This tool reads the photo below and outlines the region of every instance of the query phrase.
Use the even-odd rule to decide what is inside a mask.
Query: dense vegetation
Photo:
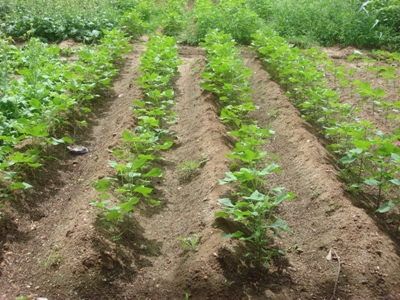
[[[395,49],[400,48],[400,0],[377,0],[367,1],[353,0],[283,1],[261,0],[220,0],[214,3],[209,0],[196,0],[192,10],[184,10],[189,0],[151,1],[137,0],[86,0],[82,1],[72,0],[65,1],[57,0],[0,0],[0,29],[5,35],[22,40],[27,40],[27,33],[44,41],[59,41],[71,38],[88,43],[103,37],[102,29],[123,28],[134,36],[153,31],[158,27],[162,27],[165,34],[177,36],[181,41],[193,44],[199,43],[205,36],[209,30],[217,28],[232,35],[234,39],[240,42],[249,42],[251,34],[258,29],[267,27],[274,30],[281,36],[291,41],[306,46],[312,44],[331,46],[336,44]]]

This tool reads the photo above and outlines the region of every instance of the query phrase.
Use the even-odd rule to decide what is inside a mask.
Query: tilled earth
[[[142,93],[135,81],[138,76],[139,57],[146,47],[138,42],[126,59],[113,88],[93,103],[93,110],[88,127],[78,133],[78,142],[90,148],[88,154],[76,156],[66,153],[63,146],[52,150],[51,154],[58,159],[48,161],[40,171],[29,175],[36,189],[25,195],[17,195],[7,208],[10,213],[5,218],[0,233],[0,299],[14,299],[18,296],[53,299],[183,299],[190,295],[190,299],[336,299],[354,299],[400,299],[400,262],[398,240],[386,232],[379,219],[363,210],[360,200],[345,192],[344,185],[339,179],[334,157],[325,149],[314,128],[300,118],[299,113],[284,95],[284,91],[273,81],[252,52],[243,51],[244,64],[252,70],[253,101],[261,108],[251,116],[264,126],[270,124],[276,134],[265,147],[266,151],[276,154],[283,173],[270,176],[267,180],[272,187],[284,186],[297,194],[296,198],[280,207],[278,215],[288,223],[294,234],[285,233],[281,239],[275,238],[273,246],[285,251],[288,255],[278,257],[265,272],[256,271],[243,257],[245,250],[241,244],[222,238],[221,233],[231,230],[236,225],[227,221],[215,219],[214,214],[222,209],[217,200],[227,194],[229,187],[217,184],[228,170],[230,161],[225,156],[232,148],[232,139],[218,117],[218,105],[214,97],[200,88],[201,73],[206,63],[204,51],[200,48],[181,46],[179,52],[183,62],[179,69],[180,74],[175,80],[176,105],[174,109],[180,119],[170,129],[176,132],[177,139],[175,145],[163,154],[164,160],[160,164],[165,178],[154,181],[155,197],[162,202],[160,207],[140,205],[118,244],[113,243],[110,234],[103,230],[96,217],[96,209],[88,204],[98,195],[92,186],[92,180],[114,175],[107,161],[114,158],[109,152],[120,145],[122,130],[135,128],[135,117],[130,108],[132,100],[142,98]],[[199,161],[205,157],[205,161],[200,170],[190,176],[180,171],[179,164],[190,161]],[[181,248],[179,238],[189,237],[201,232],[197,252]],[[330,251],[333,259],[326,259]]]

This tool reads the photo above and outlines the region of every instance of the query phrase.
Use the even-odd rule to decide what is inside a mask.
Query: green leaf
[[[108,194],[101,194],[97,197],[100,199],[109,199],[110,197],[110,195]]]
[[[222,198],[218,200],[218,202],[228,207],[234,207],[234,206],[229,198]]]
[[[43,107],[40,102],[39,100],[32,98],[29,102],[32,107],[38,110],[41,110]]]
[[[161,145],[157,145],[157,148],[161,150],[167,150],[173,145],[173,141],[167,141],[165,142]]]
[[[118,164],[116,161],[109,160],[108,163],[111,167],[115,168]]]
[[[226,176],[223,180],[219,180],[219,184],[222,185],[226,184],[233,181],[237,181],[237,177],[231,172],[226,172],[225,175]]]
[[[133,100],[133,104],[139,107],[144,107],[146,104],[146,102],[139,100]]]
[[[354,162],[357,158],[357,157],[351,154],[349,154],[343,157],[339,160],[339,163],[345,164],[349,164]]]
[[[162,172],[160,168],[154,168],[147,173],[142,176],[146,178],[149,177],[162,177]]]
[[[137,170],[144,166],[148,160],[148,158],[146,157],[142,157],[138,159],[136,159],[134,160],[130,167],[131,170]]]
[[[353,140],[355,141],[350,142],[358,148],[363,150],[366,151],[371,147],[372,143],[370,141],[364,140]]]
[[[23,182],[16,182],[11,185],[7,187],[13,190],[17,190],[21,189],[26,190],[32,188],[33,186],[27,183]]]
[[[391,179],[387,181],[397,186],[400,186],[400,180],[395,178],[396,179]]]
[[[108,181],[103,179],[102,179],[95,181],[94,186],[94,187],[97,191],[102,193],[103,192],[107,190],[111,185],[112,184]]]
[[[73,144],[73,140],[71,138],[67,137],[63,137],[62,139],[65,143],[72,144]]]
[[[157,200],[151,199],[149,199],[148,202],[153,205],[160,206],[161,204],[161,202]]]
[[[278,229],[288,232],[293,233],[287,225],[286,222],[280,219],[277,219],[273,225],[266,227],[272,230],[276,236],[281,237],[280,233],[279,233]]]
[[[378,186],[382,184],[383,183],[372,178],[370,178],[365,180],[364,179],[364,183],[372,186]]]
[[[54,145],[64,144],[66,142],[62,139],[56,139],[52,137],[51,138],[51,144]]]
[[[106,216],[105,214],[105,219],[121,219],[123,218],[123,214],[119,212],[115,207],[114,209],[112,209]]]
[[[237,232],[230,234],[222,234],[221,236],[224,238],[236,238],[240,237],[244,235],[244,233],[240,231],[237,231]]]
[[[265,199],[266,195],[265,195],[261,193],[260,194],[257,190],[253,192],[250,197],[242,197],[245,199],[256,201],[263,201]]]
[[[124,142],[132,142],[134,141],[134,137],[132,135],[130,131],[126,130],[124,130],[122,136],[123,143]]]
[[[150,193],[151,193],[153,189],[151,188],[146,187],[142,186],[141,186],[134,188],[134,192],[136,192],[142,194],[144,197],[148,198]]]
[[[389,202],[385,204],[377,209],[375,212],[384,213],[389,211],[392,207],[396,206],[396,204],[391,202]]]
[[[225,212],[217,212],[219,213],[215,213],[214,216],[217,217],[229,217],[229,214]]]

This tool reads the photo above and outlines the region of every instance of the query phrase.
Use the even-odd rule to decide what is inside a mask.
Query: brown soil
[[[160,165],[165,176],[156,183],[154,197],[162,202],[160,207],[140,206],[118,244],[112,242],[110,234],[102,229],[96,218],[96,209],[88,204],[97,194],[90,181],[113,175],[113,169],[108,166],[108,160],[115,159],[109,152],[119,146],[122,130],[135,128],[135,117],[129,108],[133,100],[142,98],[141,90],[134,82],[138,75],[139,55],[146,48],[136,43],[132,52],[128,55],[114,87],[93,103],[93,111],[88,128],[79,132],[79,143],[89,147],[90,153],[79,157],[65,153],[63,145],[52,151],[57,160],[47,161],[41,171],[31,175],[35,190],[25,195],[17,195],[7,208],[10,213],[3,221],[0,236],[1,273],[0,280],[0,299],[8,300],[23,295],[33,299],[40,297],[55,299],[185,299],[185,293],[190,294],[190,299],[331,299],[337,282],[336,299],[400,299],[399,247],[379,226],[377,220],[358,207],[358,201],[344,192],[343,184],[338,180],[334,160],[322,145],[312,127],[301,119],[278,85],[270,79],[253,53],[244,52],[245,64],[252,69],[253,100],[261,107],[253,116],[262,125],[270,124],[276,135],[264,148],[279,156],[283,173],[269,177],[269,184],[274,187],[284,186],[298,196],[280,208],[279,217],[286,221],[295,234],[286,234],[273,245],[287,252],[286,256],[278,257],[267,271],[261,272],[253,268],[243,256],[245,250],[239,243],[221,238],[222,231],[231,231],[235,224],[214,218],[214,213],[221,209],[217,199],[227,194],[229,187],[217,185],[229,168],[229,162],[225,155],[233,148],[227,129],[219,121],[215,99],[199,87],[201,72],[205,64],[204,53],[200,48],[180,47],[180,55],[183,61],[175,82],[176,112],[180,120],[170,128],[175,131],[178,138],[174,147],[163,153],[164,160]],[[200,161],[206,155],[207,160],[200,170],[190,176],[181,173],[178,165],[188,161]],[[201,232],[198,252],[181,248],[178,238],[189,237]],[[325,259],[332,248],[333,260]],[[340,257],[340,275],[337,281],[339,263],[335,253]]]

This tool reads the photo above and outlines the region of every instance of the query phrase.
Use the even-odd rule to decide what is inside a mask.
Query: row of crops
[[[269,127],[262,128],[248,114],[258,109],[252,102],[249,78],[252,72],[244,67],[235,39],[250,43],[267,69],[286,91],[287,95],[300,110],[304,119],[315,125],[328,142],[330,151],[337,157],[343,179],[351,192],[369,194],[373,202],[372,209],[382,213],[392,211],[399,217],[400,158],[399,137],[400,101],[387,97],[383,88],[375,88],[369,82],[350,79],[354,72],[332,62],[316,48],[304,50],[294,47],[272,30],[255,31],[264,24],[247,1],[220,1],[216,4],[206,0],[196,1],[192,12],[185,11],[186,1],[168,1],[163,7],[163,17],[158,24],[165,34],[152,35],[146,50],[141,57],[140,78],[136,81],[142,88],[144,97],[133,101],[132,109],[139,122],[133,131],[125,130],[122,134],[123,147],[112,152],[116,159],[108,163],[115,171],[115,176],[98,180],[93,184],[100,195],[90,203],[97,208],[105,226],[111,229],[115,242],[122,237],[121,222],[131,217],[135,206],[142,200],[157,206],[161,201],[152,196],[156,179],[163,176],[158,164],[163,152],[173,146],[174,134],[167,128],[178,119],[173,110],[174,100],[173,80],[181,61],[178,56],[176,36],[187,43],[200,44],[207,52],[207,65],[202,75],[202,88],[214,94],[221,106],[220,118],[235,141],[235,146],[227,156],[232,162],[230,170],[219,184],[231,184],[236,190],[230,197],[219,199],[224,208],[216,217],[228,217],[243,224],[248,232],[238,231],[225,236],[248,242],[253,256],[259,265],[267,266],[269,260],[280,251],[266,248],[268,230],[279,236],[279,230],[290,231],[286,223],[274,215],[274,208],[286,200],[293,199],[294,193],[285,192],[283,187],[269,187],[266,176],[273,172],[281,172],[272,155],[262,150],[264,144],[274,133]],[[80,47],[75,51],[45,44],[33,37],[22,48],[15,46],[8,37],[0,40],[0,163],[2,197],[9,197],[14,191],[33,187],[23,178],[30,168],[40,168],[50,146],[73,143],[78,128],[88,125],[85,117],[91,112],[89,103],[104,89],[109,88],[124,54],[131,49],[125,34],[112,28],[115,24],[111,23],[101,30],[92,34],[102,37],[98,45]],[[141,1],[111,3],[119,8],[123,16],[118,26],[132,36],[137,36],[151,29],[151,16],[158,15]],[[374,54],[375,60],[356,52],[350,59],[366,63],[365,70],[384,79],[388,87],[397,89],[397,67],[382,65],[382,60],[398,64],[399,54],[377,50]],[[11,29],[20,28],[15,37],[39,35],[38,18],[18,25],[10,25],[8,17],[1,15],[7,35],[13,34]],[[359,98],[358,105],[344,101],[342,96],[349,92]],[[382,131],[377,123],[390,124],[392,130]],[[71,135],[60,135],[60,128],[70,128]],[[74,36],[64,33],[54,39],[63,39]],[[328,76],[334,78],[335,88],[327,80]],[[371,111],[372,118],[365,117],[365,110]],[[48,32],[49,36],[55,36],[55,32]],[[88,43],[96,38],[87,38]],[[15,6],[8,8],[14,12]],[[221,30],[209,30],[217,27]]]
[[[77,129],[87,125],[86,117],[91,112],[90,101],[98,97],[101,90],[109,88],[113,77],[117,74],[119,64],[123,55],[130,50],[127,38],[118,30],[104,31],[105,35],[100,44],[94,47],[84,46],[77,50],[73,59],[69,59],[63,55],[65,50],[56,45],[48,46],[33,37],[24,47],[20,48],[11,44],[5,39],[0,40],[0,138],[0,171],[2,175],[1,182],[2,186],[1,193],[2,197],[10,197],[13,191],[21,189],[28,189],[32,186],[24,181],[24,175],[32,168],[37,168],[41,167],[44,157],[50,154],[49,147],[61,144],[73,144]],[[66,128],[70,130],[70,134],[63,136],[59,133],[61,128]]]
[[[329,71],[343,87],[353,86],[354,93],[359,92],[357,81],[347,82],[346,77],[352,74],[341,66],[336,66],[315,48],[304,51],[290,46],[284,39],[269,32],[254,33],[252,46],[269,71],[287,91],[287,95],[300,110],[304,119],[316,125],[330,143],[329,150],[337,156],[343,178],[347,181],[349,189],[355,193],[365,192],[372,195],[374,210],[383,213],[393,208],[398,209],[398,189],[400,182],[398,177],[400,148],[396,146],[397,134],[382,133],[371,121],[362,120],[359,115],[363,108],[340,100],[340,89],[331,90],[325,76]],[[247,229],[246,234],[242,231],[226,234],[226,237],[239,239],[251,245],[250,252],[259,265],[267,266],[270,259],[281,251],[265,248],[270,240],[266,233],[270,230],[279,237],[279,230],[290,231],[285,221],[274,216],[274,209],[285,200],[294,199],[294,193],[284,192],[284,187],[270,188],[265,178],[272,172],[280,172],[279,166],[273,162],[276,156],[261,150],[262,146],[274,133],[269,127],[262,128],[249,116],[249,112],[257,110],[250,97],[252,90],[248,79],[252,71],[244,67],[236,43],[229,34],[216,30],[207,34],[201,45],[207,52],[207,65],[202,75],[201,87],[214,94],[221,106],[219,119],[225,124],[235,142],[234,150],[226,156],[232,160],[231,169],[219,184],[232,184],[236,189],[229,198],[218,199],[224,208],[215,217],[231,217],[234,221],[242,223]],[[176,51],[167,50],[161,45],[154,49],[155,42],[166,37],[158,35],[152,37],[141,61],[143,74],[138,80],[145,94],[146,101],[134,100],[135,112],[139,117],[140,123],[134,133],[124,132],[123,142],[135,141],[135,147],[128,147],[130,155],[117,151],[118,158],[135,157],[126,166],[110,162],[111,166],[116,167],[118,178],[112,178],[115,182],[122,181],[123,189],[117,188],[115,192],[122,194],[129,190],[142,188],[151,183],[141,177],[162,176],[161,171],[140,163],[143,154],[152,155],[169,148],[173,133],[161,126],[172,124],[176,117],[170,107],[173,103],[173,93],[171,80],[179,63]],[[109,208],[105,205],[109,200],[95,203],[106,212],[102,218],[107,222],[114,217],[123,220],[123,213],[112,213],[113,209],[129,212],[134,206],[125,211],[125,203],[135,204],[140,200],[130,192],[120,198],[123,204]],[[149,120],[157,129],[157,137],[168,135],[167,144],[162,138],[163,148],[158,148],[145,140],[148,136],[153,141],[160,141],[144,129],[143,120]],[[390,111],[396,117],[385,116],[397,122],[397,101],[392,101]],[[384,108],[372,98],[362,100],[376,106],[377,111]],[[160,53],[165,53],[174,63],[170,66]],[[148,188],[146,193],[138,196],[149,199],[152,188]],[[103,192],[103,188],[99,183],[105,180],[99,180],[95,188]],[[171,47],[175,47],[176,40],[169,39]],[[154,106],[153,110],[142,109],[147,105]],[[143,149],[150,149],[150,153],[142,153]],[[161,71],[166,64],[169,71]],[[109,193],[99,197],[110,198]],[[150,74],[148,66],[154,68]],[[144,142],[148,146],[138,146]],[[389,55],[381,51],[380,55]],[[107,182],[107,188],[113,184]],[[159,203],[152,199],[154,205]]]
[[[122,221],[129,220],[136,204],[144,200],[153,205],[160,205],[160,201],[152,198],[151,194],[153,190],[151,186],[151,180],[163,176],[161,169],[156,166],[158,161],[162,159],[160,152],[167,150],[173,145],[174,133],[167,128],[177,120],[173,109],[174,103],[173,78],[177,73],[177,68],[182,62],[178,57],[177,47],[175,38],[155,34],[147,45],[147,49],[141,56],[140,61],[141,65],[140,69],[141,75],[137,80],[143,91],[145,98],[134,100],[132,109],[138,118],[138,123],[134,131],[125,130],[122,134],[123,147],[112,152],[117,160],[109,161],[109,165],[114,168],[116,177],[97,180],[95,184],[96,190],[101,193],[98,197],[100,201],[94,201],[90,203],[100,209],[99,214],[106,228],[110,228],[113,234],[114,241],[119,240],[124,231],[120,230],[119,226]]]
[[[341,174],[348,184],[349,189],[356,193],[362,191],[373,194],[375,209],[380,212],[386,212],[399,203],[399,192],[400,150],[398,146],[399,132],[398,127],[392,132],[383,132],[370,120],[363,119],[361,115],[364,107],[342,101],[340,89],[332,90],[328,85],[325,74],[329,71],[342,86],[352,85],[354,93],[360,93],[363,106],[369,105],[377,110],[390,110],[390,114],[386,113],[386,117],[397,122],[399,118],[399,101],[395,99],[384,101],[376,95],[382,94],[383,89],[372,89],[369,85],[368,90],[360,88],[360,81],[347,82],[345,77],[350,74],[340,66],[336,66],[316,49],[310,49],[306,51],[291,47],[283,38],[269,33],[258,32],[254,36],[253,47],[257,50],[260,57],[270,72],[287,90],[286,94],[301,111],[305,119],[315,124],[329,141],[329,148],[339,159],[338,163],[342,166]]]

